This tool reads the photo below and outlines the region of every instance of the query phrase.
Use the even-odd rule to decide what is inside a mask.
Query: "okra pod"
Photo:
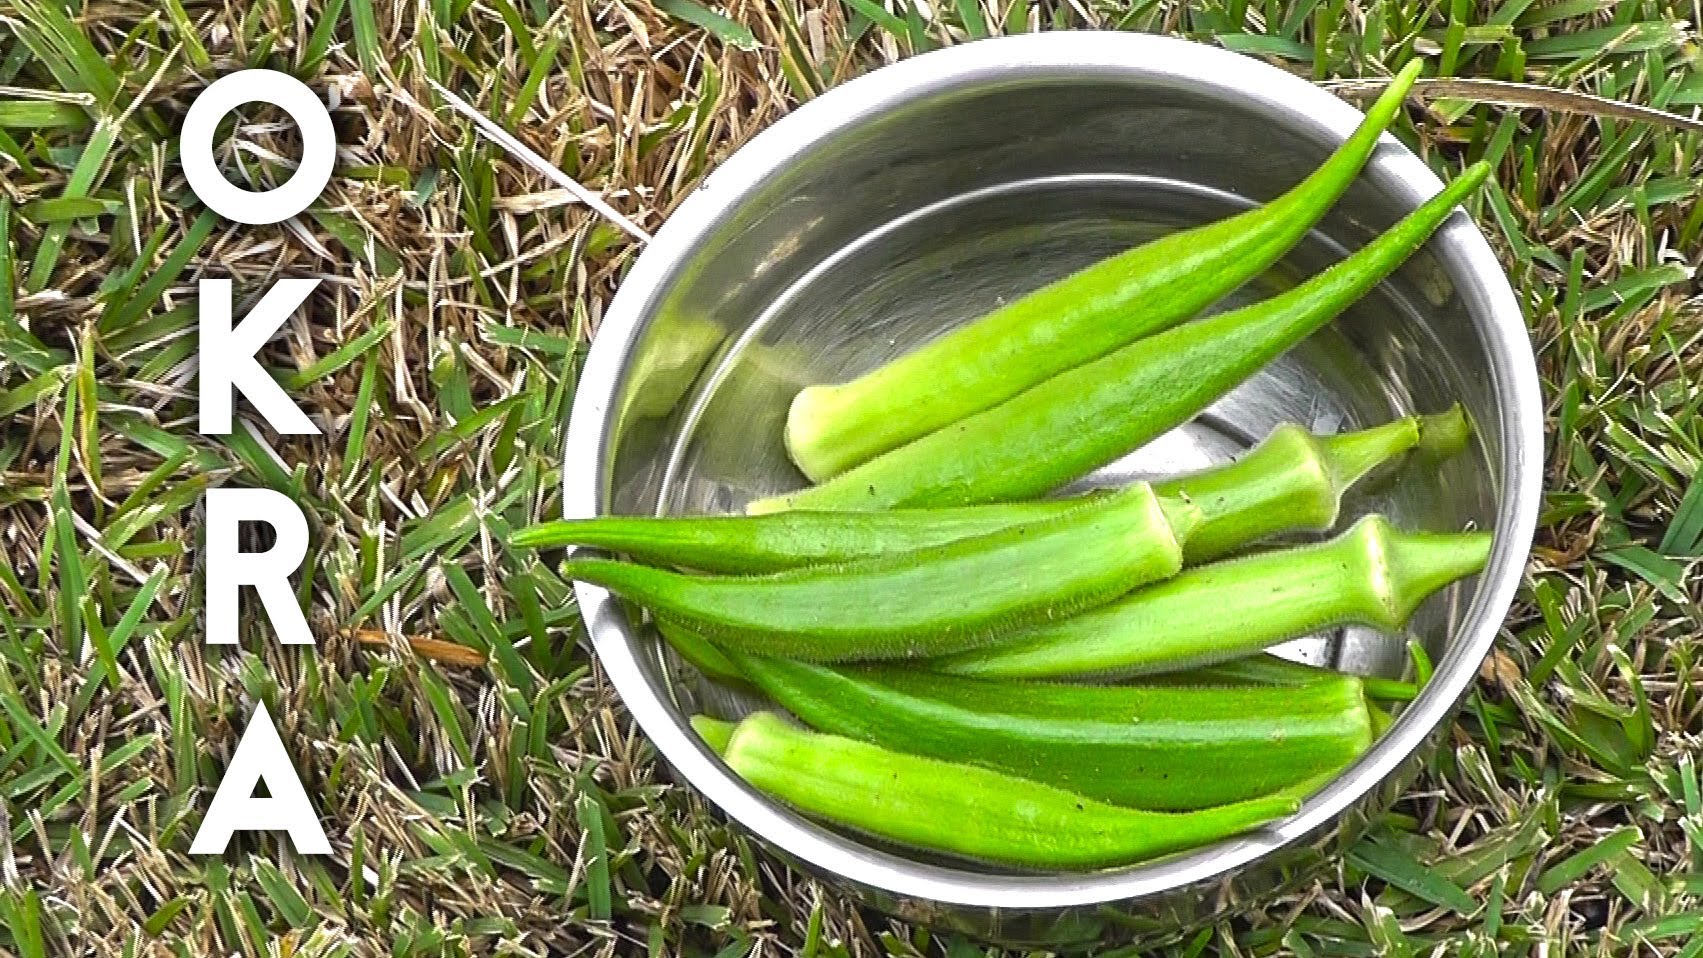
[[[735,723],[700,714],[692,717],[690,721],[695,731],[703,742],[716,754],[725,756],[727,748],[737,727]]]
[[[812,732],[794,726],[770,712],[749,715],[728,734],[725,723],[699,718],[692,720],[707,744],[723,743],[723,762],[753,786],[810,816],[916,848],[1017,867],[1080,870],[1123,865],[1217,841],[1293,813],[1300,805],[1294,795],[1268,796],[1196,811],[1175,813],[1133,809],[1100,802],[1063,789],[984,768],[898,752],[848,738]]]
[[[1147,683],[1158,682],[1193,687],[1243,686],[1292,687],[1334,682],[1347,675],[1359,682],[1367,699],[1381,701],[1412,701],[1420,691],[1415,683],[1375,676],[1357,675],[1291,661],[1269,653],[1262,653],[1223,661],[1185,671],[1154,674],[1144,677]]]
[[[1480,570],[1489,557],[1490,533],[1423,533],[1398,531],[1382,516],[1369,516],[1329,542],[1263,553],[1193,568],[1167,581],[1134,592],[1115,603],[1072,618],[1050,622],[997,645],[941,659],[931,666],[950,673],[1007,678],[1051,678],[1076,675],[1125,675],[1182,669],[1251,653],[1290,638],[1330,626],[1351,622],[1398,631],[1425,598],[1450,582]]]
[[[973,764],[1066,789],[1111,804],[1162,810],[1191,810],[1257,797],[1340,768],[1359,756],[1372,743],[1370,718],[1359,680],[1338,674],[1299,686],[1247,685],[1239,687],[1107,686],[968,678],[891,665],[831,666],[735,654],[732,659],[746,679],[812,728],[909,753]]]
[[[916,550],[983,535],[1014,525],[1052,519],[1080,504],[1081,496],[1072,499],[878,512],[840,512],[797,510],[754,516],[634,517],[612,516],[543,523],[517,532],[511,541],[521,547],[588,546],[629,555],[639,560],[716,573],[752,574],[818,564],[839,563]],[[1175,501],[1163,505],[1175,509]]]
[[[600,585],[649,609],[658,620],[680,624],[731,650],[825,661],[934,655],[971,648],[1031,625],[1101,605],[1141,584],[1176,573],[1182,562],[1181,541],[1200,514],[1190,505],[1175,502],[1168,512],[1146,484],[1138,484],[1108,495],[1089,497],[1056,517],[1012,525],[986,535],[910,552],[833,565],[812,566],[758,576],[696,576],[611,560],[571,559],[562,566],[563,577]]]
[[[1196,689],[1237,688],[1252,686],[1279,688],[1351,682],[1359,685],[1366,699],[1384,702],[1406,702],[1418,697],[1419,685],[1408,681],[1340,672],[1332,669],[1298,663],[1267,653],[1216,662],[1192,669],[1145,675],[1142,684]],[[681,657],[710,679],[721,683],[749,686],[753,681],[733,659],[713,643],[683,627],[669,623],[658,623],[659,632]],[[780,693],[770,689],[770,695],[783,705],[787,701]]]
[[[1319,168],[1289,192],[1267,204],[1207,225],[1173,233],[1109,258],[1018,299],[975,322],[944,335],[848,383],[811,386],[799,392],[790,406],[784,436],[791,457],[808,478],[819,483],[849,468],[1008,399],[1050,377],[1189,318],[1271,266],[1310,230],[1356,177],[1417,76],[1419,64],[1414,61],[1391,82],[1353,134]]]
[[[821,484],[792,494],[752,503],[748,511],[760,513],[789,508],[872,510],[1018,500],[1036,497],[1145,443],[1185,421],[1354,303],[1413,253],[1490,171],[1482,162],[1471,167],[1436,196],[1360,250],[1315,277],[1271,299],[1188,323],[1141,339],[1092,362],[1061,373],[1009,399],[870,460]]]
[[[908,551],[981,535],[1018,523],[1054,517],[1076,506],[1080,498],[867,512],[795,510],[756,515],[663,517],[609,516],[541,523],[515,532],[512,544],[532,548],[579,546],[605,549],[647,562],[713,573],[754,574],[810,565],[843,562]],[[1315,437],[1290,424],[1281,425],[1263,442],[1235,462],[1154,485],[1163,509],[1175,509],[1180,499],[1200,507],[1201,517],[1184,544],[1186,561],[1197,563],[1235,549],[1264,536],[1287,531],[1322,531],[1334,525],[1344,492],[1370,472],[1419,443],[1439,457],[1460,446],[1465,420],[1458,406],[1442,415],[1404,418],[1369,430]]]
[[[1232,552],[1247,544],[1281,532],[1327,530],[1335,525],[1344,493],[1374,469],[1431,438],[1439,453],[1455,443],[1466,419],[1458,404],[1447,412],[1427,417],[1410,416],[1370,429],[1317,437],[1296,424],[1280,424],[1262,443],[1228,466],[1155,484],[1157,493],[1187,498],[1201,508],[1204,517],[1185,545],[1185,559],[1192,565]]]
[[[659,620],[655,625],[662,638],[681,658],[712,680],[726,684],[744,684],[747,680],[744,674],[725,652],[707,639],[675,623]]]

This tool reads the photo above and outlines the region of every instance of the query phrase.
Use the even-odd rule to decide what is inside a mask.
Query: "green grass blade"
[[[97,124],[62,193],[62,198],[75,199],[86,196],[96,185],[118,133],[117,125],[104,119]],[[25,289],[31,293],[38,293],[47,288],[68,236],[71,223],[62,221],[55,223],[47,229],[38,245],[25,284]]]
[[[199,253],[220,219],[210,210],[204,210],[184,233],[183,237],[157,268],[148,273],[148,278],[126,296],[113,299],[103,314],[102,330],[115,331],[132,325],[157,303],[169,287],[176,283],[192,259]]]
[[[1471,915],[1477,908],[1475,901],[1459,886],[1438,875],[1419,861],[1393,845],[1373,840],[1360,842],[1350,852],[1348,858],[1352,864],[1369,874],[1437,906],[1449,909],[1461,915]]]
[[[576,801],[576,815],[583,834],[584,879],[588,904],[588,917],[595,921],[611,920],[613,913],[613,897],[607,838],[604,827],[605,812],[602,805],[591,793],[582,791]]]
[[[1537,889],[1544,894],[1553,894],[1582,877],[1593,868],[1607,861],[1643,841],[1643,833],[1635,826],[1628,825],[1615,830],[1594,842],[1588,847],[1549,867],[1537,879]]]
[[[282,384],[286,391],[298,391],[311,384],[332,375],[360,358],[391,334],[393,327],[389,320],[383,320],[369,330],[313,363],[284,378]]]
[[[1690,558],[1703,557],[1703,471],[1693,475],[1679,504],[1662,538],[1658,551],[1664,555]]]
[[[756,38],[749,28],[693,0],[655,0],[655,6],[666,14],[703,28],[726,43],[740,50],[753,51],[759,47]]]

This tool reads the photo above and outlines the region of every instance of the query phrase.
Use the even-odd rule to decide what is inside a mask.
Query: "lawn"
[[[663,776],[584,647],[567,585],[533,555],[506,546],[508,530],[559,513],[560,436],[580,361],[637,243],[472,131],[432,88],[454,90],[649,231],[727,154],[794,105],[883,62],[989,34],[1086,27],[1175,33],[1268,59],[1360,102],[1406,60],[1421,55],[1429,68],[1396,131],[1442,174],[1487,157],[1497,179],[1470,206],[1517,287],[1545,379],[1548,495],[1521,599],[1444,749],[1359,853],[1262,915],[1238,917],[1177,944],[1174,955],[1703,955],[1703,618],[1691,572],[1703,552],[1702,291],[1693,278],[1703,226],[1703,81],[1694,5],[1673,0],[1212,0],[768,2],[470,0],[0,1],[0,955],[53,955],[982,955],[974,943],[885,920],[770,862]],[[342,153],[323,199],[287,228],[228,225],[195,203],[175,160],[175,129],[196,93],[219,75],[251,65],[286,70],[332,96]],[[315,542],[300,587],[318,648],[282,648],[251,618],[240,648],[203,644],[198,536],[203,489],[224,483],[284,490],[308,512]],[[195,432],[195,279],[229,276],[252,294],[279,277],[326,277],[308,310],[263,355],[324,434],[297,438],[245,427],[221,440]],[[266,701],[329,829],[334,855],[298,858],[252,836],[222,859],[189,857],[190,840],[255,700]],[[287,177],[292,128],[253,110],[224,165],[259,187]]]

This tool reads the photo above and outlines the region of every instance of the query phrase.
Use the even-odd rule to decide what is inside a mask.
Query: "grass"
[[[560,431],[579,362],[635,244],[441,111],[432,81],[461,94],[651,231],[718,159],[797,103],[879,63],[983,35],[1082,26],[1176,33],[1270,59],[1350,95],[1419,54],[1434,75],[1398,131],[1441,171],[1488,157],[1499,182],[1473,206],[1520,292],[1547,385],[1549,484],[1536,552],[1505,636],[1430,770],[1341,867],[1262,914],[1233,919],[1159,953],[1170,955],[1703,955],[1703,631],[1693,573],[1703,550],[1699,255],[1703,185],[1698,129],[1624,105],[1693,117],[1703,100],[1694,7],[1674,0],[1282,0],[1133,0],[756,3],[497,0],[98,3],[0,0],[0,954],[44,955],[981,955],[975,944],[882,919],[766,861],[663,776],[581,645],[567,587],[546,565],[504,546],[507,530],[556,513]],[[323,199],[291,229],[236,229],[201,212],[174,162],[174,130],[195,93],[219,73],[264,64],[336,93],[340,167]],[[280,648],[250,619],[240,648],[202,644],[195,539],[201,490],[222,482],[284,489],[309,512],[315,545],[299,590],[320,641],[315,651]],[[228,275],[250,296],[279,276],[325,276],[311,308],[264,355],[325,430],[321,437],[194,433],[193,280]],[[187,857],[189,839],[253,701],[268,704],[329,826],[336,855],[302,859],[253,838],[222,860]],[[259,185],[287,176],[289,129],[250,112],[226,168]]]

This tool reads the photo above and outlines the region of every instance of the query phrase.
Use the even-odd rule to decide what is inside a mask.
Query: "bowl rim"
[[[670,766],[724,814],[793,861],[876,892],[951,905],[1024,911],[1104,904],[1147,897],[1224,876],[1335,822],[1391,775],[1451,716],[1491,648],[1520,581],[1536,525],[1542,478],[1542,407],[1536,365],[1519,305],[1495,254],[1473,222],[1458,211],[1436,232],[1429,245],[1467,299],[1487,352],[1495,394],[1502,398],[1502,489],[1492,551],[1452,648],[1436,665],[1431,681],[1373,748],[1287,819],[1255,832],[1153,862],[1093,873],[987,874],[913,860],[868,846],[809,821],[750,788],[701,742],[644,673],[630,629],[610,592],[581,582],[573,585],[596,656],[621,700]],[[760,133],[723,162],[669,218],[631,268],[604,317],[581,373],[564,449],[563,510],[568,519],[598,515],[607,504],[604,476],[623,365],[665,285],[701,240],[767,179],[812,145],[918,97],[988,81],[1029,76],[1142,78],[1189,85],[1256,104],[1303,133],[1334,145],[1349,136],[1363,114],[1302,77],[1241,54],[1172,37],[1096,31],[1064,31],[980,40],[914,57],[865,74],[807,102]],[[1387,133],[1362,173],[1407,209],[1440,191],[1443,185],[1424,163]]]

